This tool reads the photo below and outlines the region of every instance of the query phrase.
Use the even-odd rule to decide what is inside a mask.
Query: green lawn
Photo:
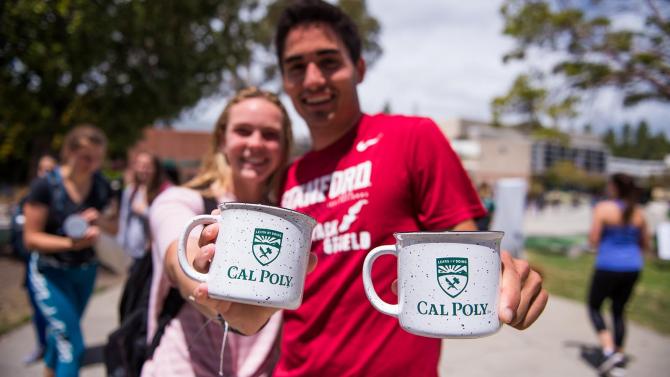
[[[667,317],[670,312],[670,262],[648,259],[645,264],[641,279],[637,284],[632,298],[627,307],[627,318],[665,334],[670,334],[670,322]],[[545,287],[552,294],[576,300],[585,303],[588,292],[594,259],[594,254],[583,254],[575,258],[570,258],[561,253],[528,248],[528,261],[543,274]],[[606,301],[604,308],[609,309],[609,305]]]

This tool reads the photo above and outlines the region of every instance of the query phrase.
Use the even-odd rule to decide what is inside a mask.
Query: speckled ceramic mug
[[[221,212],[219,216],[209,215],[196,216],[189,221],[180,237],[178,248],[178,256],[181,267],[186,274],[193,279],[208,283],[208,293],[210,297],[231,301],[287,309],[296,309],[301,304],[305,278],[311,244],[311,234],[316,222],[312,217],[290,210],[266,205],[228,202],[218,205]],[[194,270],[186,256],[186,242],[191,231],[195,226],[219,222],[219,232],[215,245],[215,252],[208,274],[200,273]]]
[[[406,331],[421,336],[440,338],[473,338],[494,334],[501,326],[498,316],[499,288],[501,275],[500,244],[503,232],[427,232],[395,233],[396,245],[386,245],[375,248],[366,257],[363,268],[363,280],[366,294],[372,305],[382,313],[399,318],[400,326]],[[375,291],[371,278],[371,272],[374,261],[380,256],[387,254],[395,255],[398,259],[398,304],[393,305],[383,301]]]

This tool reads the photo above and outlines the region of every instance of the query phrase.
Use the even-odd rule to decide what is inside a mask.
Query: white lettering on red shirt
[[[343,195],[349,194],[355,191],[371,187],[372,163],[368,160],[342,170],[337,170],[330,174],[319,177],[304,184],[293,187],[284,193],[282,199],[281,206],[285,208],[294,209],[298,209],[310,206],[314,204],[325,202],[327,199],[334,200]]]

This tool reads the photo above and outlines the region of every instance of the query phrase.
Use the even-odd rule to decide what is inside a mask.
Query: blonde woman
[[[231,201],[258,203],[272,203],[278,180],[288,161],[292,139],[290,121],[285,109],[274,94],[254,88],[248,88],[237,93],[228,103],[216,123],[211,148],[195,178],[180,187],[172,187],[157,197],[150,210],[150,224],[153,237],[152,248],[154,271],[149,307],[148,336],[152,340],[157,327],[156,319],[170,287],[177,287],[183,298],[188,298],[199,283],[190,279],[182,272],[177,259],[177,241],[186,221],[192,217],[205,212],[205,199],[212,198],[218,202]],[[203,307],[196,308],[193,300],[187,300],[175,318],[170,321],[152,358],[143,365],[142,376],[181,376],[218,376],[221,365],[225,376],[270,376],[278,357],[278,338],[281,322],[280,313],[275,314],[260,332],[254,336],[228,335],[224,359],[220,361],[220,350],[224,332],[218,321],[209,321],[218,313]]]
[[[107,140],[102,131],[92,126],[74,127],[65,137],[61,155],[62,164],[33,182],[24,207],[25,220],[24,231],[24,242],[27,249],[33,251],[29,264],[30,272],[29,284],[35,293],[37,305],[47,319],[47,339],[44,357],[47,376],[55,375],[59,377],[77,376],[85,349],[80,323],[84,311],[94,287],[97,263],[93,247],[102,229],[112,233],[116,232],[116,219],[112,213],[103,211],[112,202],[112,192],[108,183],[99,172],[105,155]],[[82,232],[78,235],[69,230],[68,221],[74,218]]]

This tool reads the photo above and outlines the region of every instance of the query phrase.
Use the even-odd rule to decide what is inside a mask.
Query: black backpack
[[[139,377],[145,360],[150,359],[158,346],[167,325],[176,316],[185,302],[176,288],[171,288],[165,299],[162,309],[158,317],[156,332],[151,342],[147,344],[147,325],[149,297],[153,270],[151,252],[147,252],[142,259],[138,260],[132,268],[124,287],[119,308],[120,326],[109,335],[107,344],[104,349],[104,359],[108,377]],[[203,197],[205,213],[208,214],[217,207],[217,203],[214,199]]]
[[[26,202],[27,196],[24,196],[12,209],[10,223],[10,243],[13,255],[25,261],[28,261],[30,253],[24,246],[23,238],[25,218],[23,214],[23,206]]]

